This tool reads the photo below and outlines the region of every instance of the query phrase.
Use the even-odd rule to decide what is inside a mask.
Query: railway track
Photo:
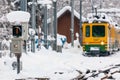
[[[36,78],[28,77],[28,78],[16,79],[14,80],[51,80],[48,78]]]
[[[100,69],[100,70],[88,70],[84,73],[79,70],[76,70],[80,74],[75,78],[70,80],[87,80],[91,78],[94,78],[93,80],[95,80],[96,77],[98,79],[99,78],[99,80],[106,80],[106,79],[117,80],[113,75],[118,73],[120,74],[120,64],[112,65],[106,68],[108,68]],[[15,80],[50,80],[50,78],[32,78],[32,77],[29,77],[29,78],[23,78],[23,79],[15,79]],[[119,77],[120,77],[120,76]],[[120,79],[120,78],[119,78]],[[92,79],[91,80],[92,80]]]
[[[88,71],[84,74],[81,74],[83,73],[78,70],[77,70],[80,74],[80,75],[73,79],[71,80],[88,80],[90,78],[95,78],[99,77],[100,79],[101,80],[111,79],[112,80],[118,80],[114,78],[113,75],[117,73],[119,73],[120,74],[120,64],[116,64],[118,65],[114,65],[104,69],[98,70],[86,70]],[[119,76],[120,76],[120,75],[119,75]]]

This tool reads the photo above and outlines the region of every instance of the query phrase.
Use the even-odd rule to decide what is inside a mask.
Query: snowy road
[[[42,77],[42,78],[46,77],[51,79],[49,80],[68,80],[76,78],[78,75],[79,77],[79,73],[78,71],[82,72],[82,75],[86,76],[84,77],[86,78],[92,74],[93,74],[93,72],[97,74],[98,72],[108,68],[112,67],[117,64],[120,64],[120,52],[117,52],[117,53],[110,56],[104,57],[86,57],[82,55],[82,51],[78,48],[63,49],[62,53],[57,53],[51,50],[47,50],[43,48],[41,50],[36,52],[37,53],[26,53],[28,54],[23,53],[21,58],[22,64],[22,71],[18,75],[16,70],[13,70],[12,65],[11,67],[13,61],[16,61],[16,57],[10,58],[7,56],[3,56],[5,57],[0,58],[0,75],[1,73],[0,78],[2,80],[13,80],[22,78],[26,78],[31,77],[36,78],[34,77],[38,78]],[[90,77],[86,80],[99,80],[106,75],[102,72],[100,74],[95,77]],[[119,71],[112,75],[112,77],[116,80],[120,80],[120,75],[119,70],[120,72],[120,67],[114,69]],[[111,69],[111,71],[107,73],[112,73],[114,70]],[[88,72],[87,74],[85,73]]]

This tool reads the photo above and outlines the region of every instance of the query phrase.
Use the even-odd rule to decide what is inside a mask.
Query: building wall
[[[71,12],[70,11],[66,11],[65,13],[61,15],[58,19],[58,33],[62,35],[65,35],[67,38],[67,42],[70,43],[71,41],[71,33],[70,29],[71,25]],[[76,39],[75,34],[75,33],[79,33],[79,18],[78,20],[75,16],[74,19],[74,39]]]

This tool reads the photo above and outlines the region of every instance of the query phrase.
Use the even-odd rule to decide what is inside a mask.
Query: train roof
[[[115,28],[120,30],[120,25],[119,25],[115,22],[112,23]]]
[[[86,20],[83,22],[94,23],[112,23],[113,22],[112,18],[107,15],[108,14],[102,13],[89,13],[87,16]]]

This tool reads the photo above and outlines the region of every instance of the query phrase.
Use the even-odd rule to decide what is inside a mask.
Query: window
[[[93,25],[92,28],[92,36],[95,37],[104,37],[105,35],[105,26],[103,25]]]
[[[86,28],[86,37],[90,37],[90,26],[87,25]]]

